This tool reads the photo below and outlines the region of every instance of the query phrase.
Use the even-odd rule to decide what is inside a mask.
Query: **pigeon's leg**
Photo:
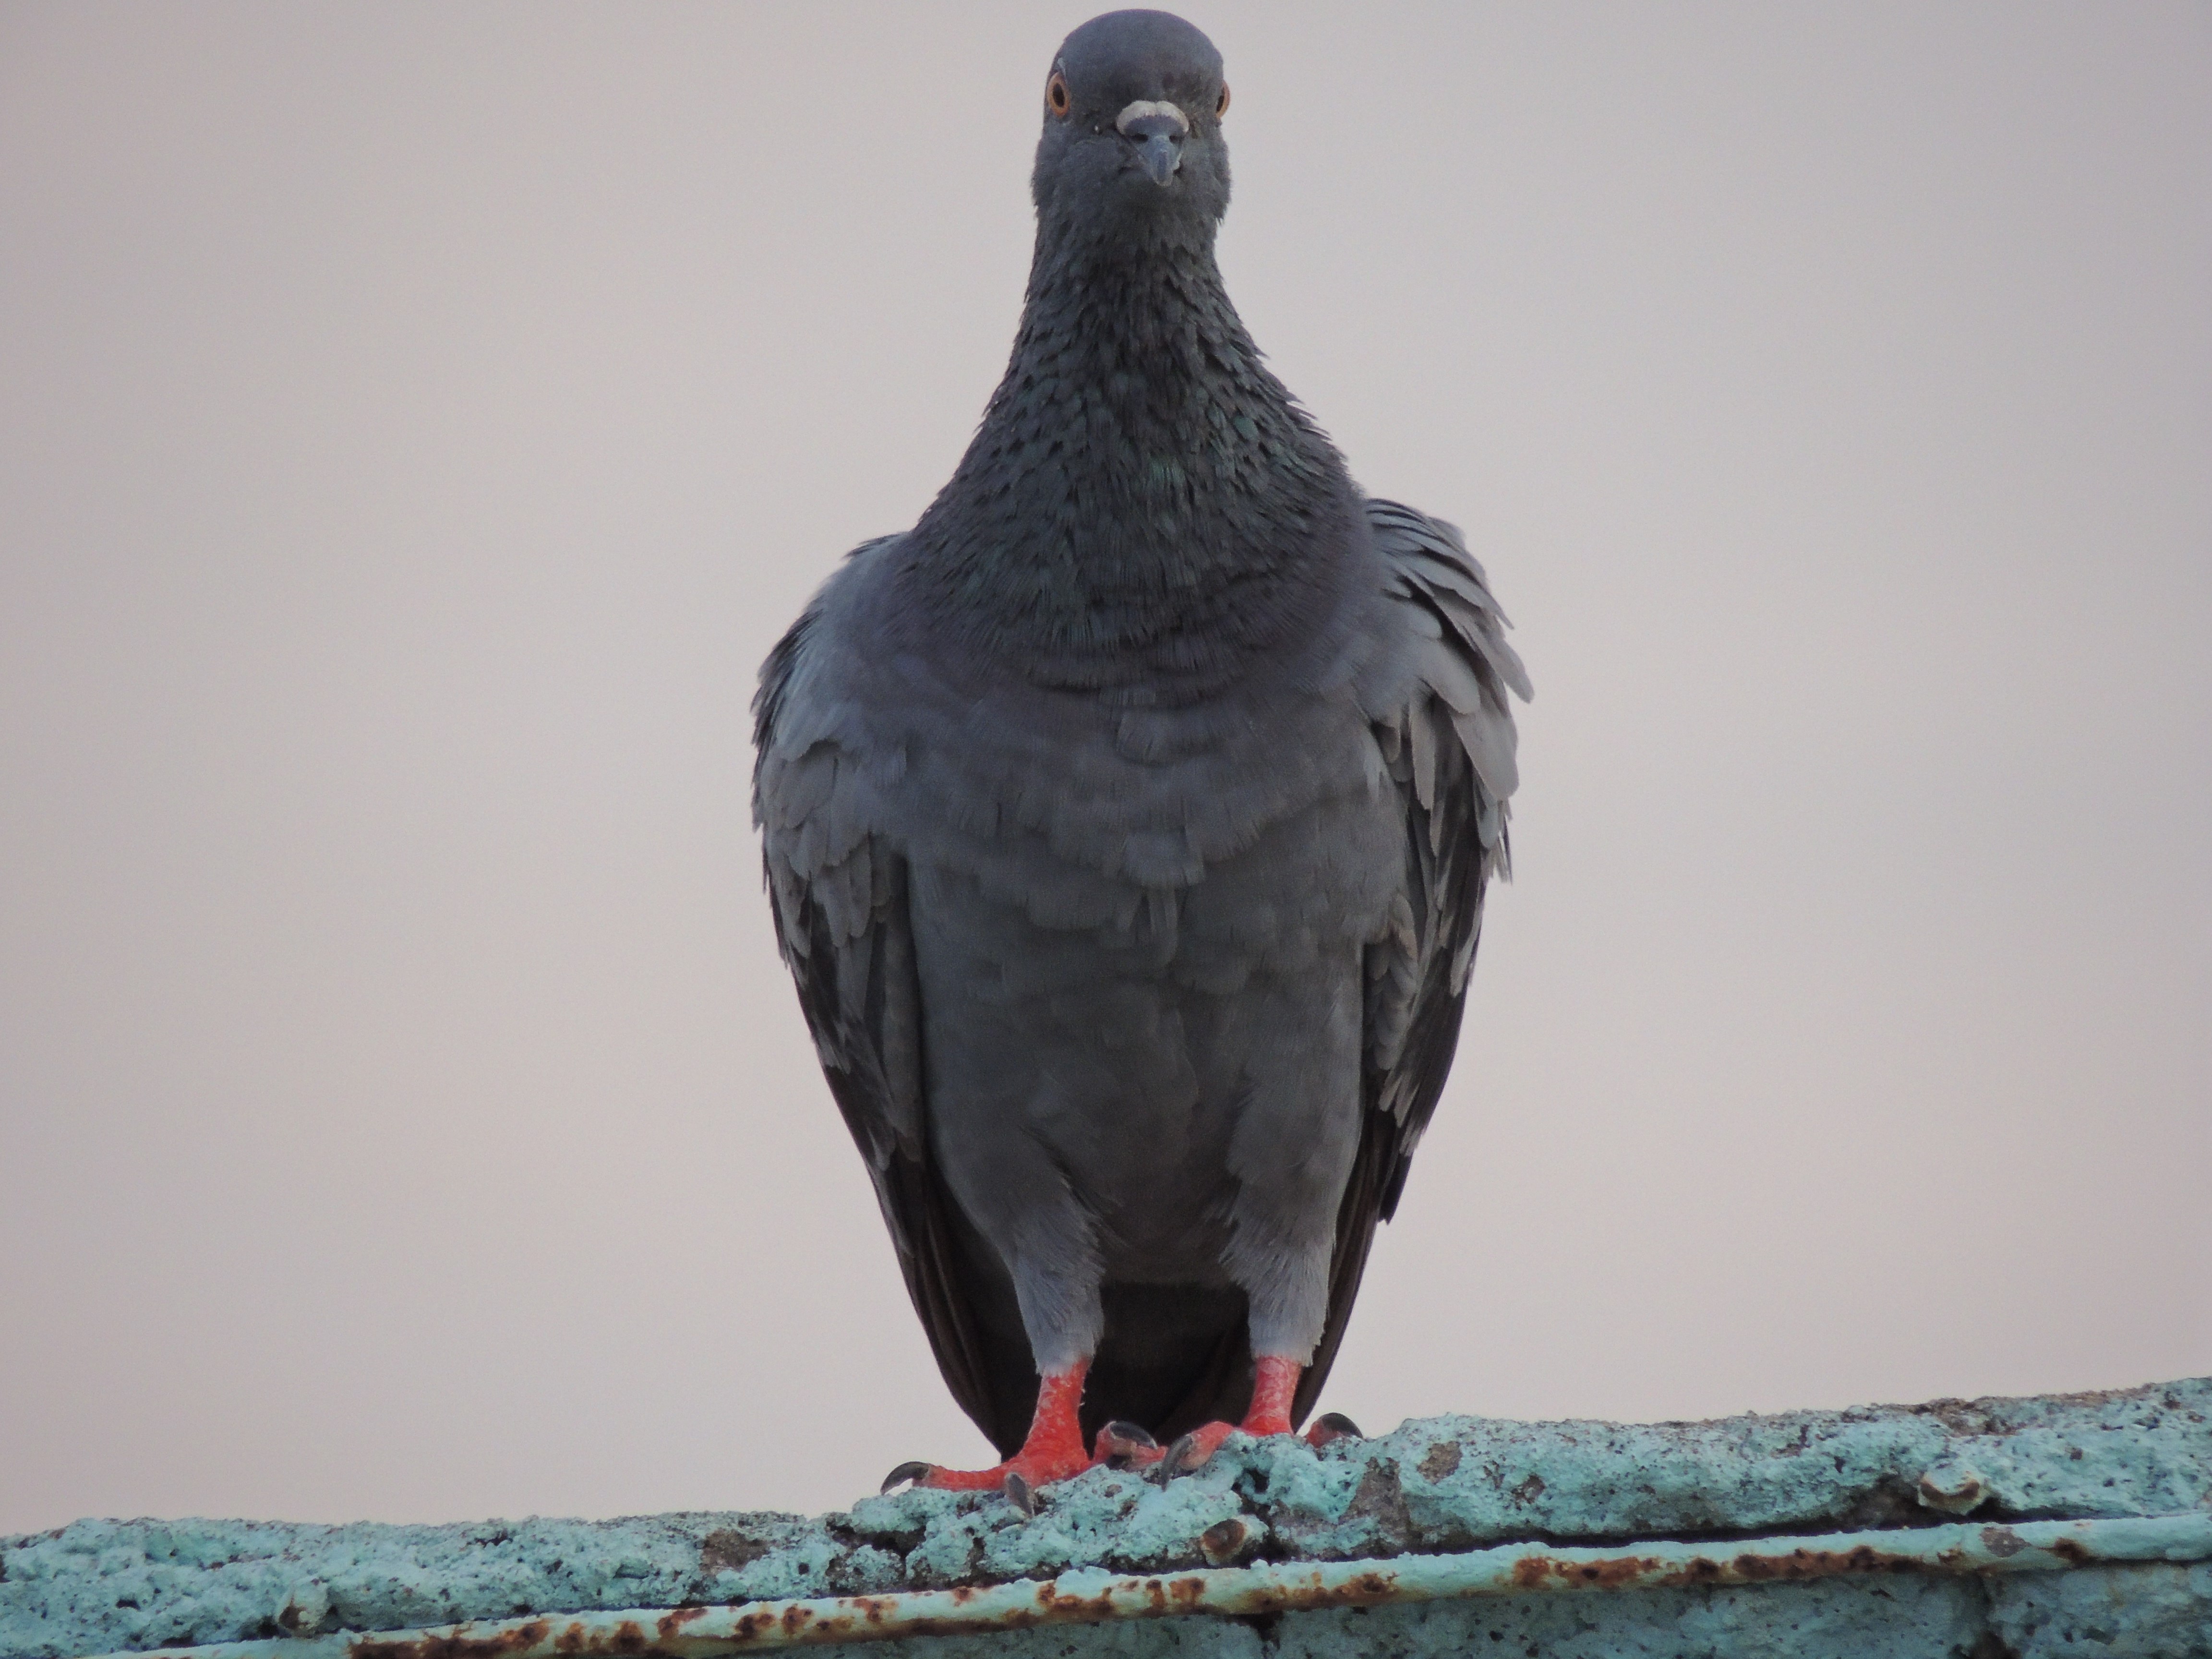
[[[1169,1478],[1204,1465],[1231,1432],[1240,1431],[1256,1438],[1293,1433],[1290,1413],[1297,1383],[1304,1368],[1300,1361],[1283,1356],[1263,1355],[1257,1358],[1253,1396],[1243,1420],[1235,1425],[1218,1420],[1185,1433],[1168,1451],[1160,1463],[1162,1475]],[[1349,1421],[1332,1413],[1314,1423],[1304,1437],[1309,1444],[1319,1447],[1358,1431],[1349,1428]]]
[[[1198,1468],[1210,1459],[1230,1433],[1240,1431],[1256,1438],[1291,1433],[1290,1409],[1303,1366],[1299,1361],[1282,1356],[1261,1355],[1256,1359],[1254,1387],[1249,1407],[1242,1422],[1234,1425],[1217,1419],[1185,1434],[1168,1450],[1162,1470],[1170,1476]]]
[[[1022,1449],[1012,1458],[984,1470],[957,1470],[925,1464],[902,1465],[886,1483],[886,1487],[909,1478],[918,1486],[941,1490],[1003,1490],[1015,1476],[1032,1488],[1070,1477],[1091,1467],[1094,1460],[1085,1447],[1078,1416],[1089,1360],[1079,1360],[1065,1370],[1047,1373],[1042,1378],[1033,1420]]]

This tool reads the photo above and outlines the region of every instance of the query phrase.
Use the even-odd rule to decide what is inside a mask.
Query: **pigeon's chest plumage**
[[[1125,977],[1151,975],[1224,993],[1248,974],[1291,964],[1370,935],[1401,873],[1393,855],[1403,836],[1370,726],[1346,690],[1297,686],[1244,692],[1175,711],[1082,706],[1042,710],[1024,687],[935,705],[919,696],[900,711],[905,765],[897,817],[906,855],[946,912],[970,915],[992,937],[1011,928],[1030,951],[1046,944]]]
[[[1370,935],[1402,877],[1402,826],[1374,727],[1358,691],[1392,609],[1348,582],[1341,614],[1201,695],[1156,694],[1142,685],[1104,690],[1048,689],[970,649],[948,648],[881,621],[896,596],[881,592],[854,605],[842,647],[872,750],[893,761],[876,807],[918,879],[942,909],[1027,928],[1073,954],[1221,991],[1243,975]]]

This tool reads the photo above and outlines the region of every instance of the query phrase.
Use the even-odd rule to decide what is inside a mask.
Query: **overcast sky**
[[[843,1504],[904,1458],[980,1462],[986,1449],[943,1391],[773,947],[745,805],[754,666],[847,548],[910,523],[952,467],[1005,362],[1027,267],[1029,158],[1051,51],[1087,7],[15,4],[0,28],[0,1532],[107,1514],[415,1520]],[[1532,668],[1512,885],[1494,894],[1458,1065],[1323,1401],[1376,1430],[1431,1413],[1645,1419],[2128,1384],[2212,1370],[2212,17],[2203,4],[1467,5],[1389,9],[1208,3],[1191,13],[1227,58],[1237,185],[1222,259],[1248,325],[1370,487],[1465,525]]]

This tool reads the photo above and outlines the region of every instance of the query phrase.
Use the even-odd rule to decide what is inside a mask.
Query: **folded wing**
[[[1367,951],[1362,1136],[1339,1212],[1325,1332],[1299,1389],[1293,1419],[1301,1421],[1320,1394],[1346,1329],[1377,1224],[1395,1214],[1417,1145],[1434,1111],[1455,1049],[1488,880],[1508,871],[1507,803],[1516,785],[1516,732],[1508,695],[1532,695],[1522,664],[1504,637],[1507,623],[1456,528],[1392,501],[1369,501],[1368,515],[1387,569],[1388,591],[1413,635],[1413,672],[1389,676],[1390,698],[1369,712],[1405,819],[1405,884],[1389,935]]]
[[[1025,1349],[991,1336],[974,1300],[977,1278],[965,1262],[965,1229],[929,1150],[921,1049],[921,1014],[908,910],[907,860],[883,827],[884,793],[904,765],[898,745],[870,744],[864,714],[844,701],[813,636],[832,584],[782,639],[764,665],[756,700],[754,816],[763,835],[764,869],[780,951],[793,980],[830,1088],[868,1170],[906,1285],[948,1388],[963,1411],[1003,1449],[1019,1445],[1030,1416],[1036,1379]],[[857,561],[883,544],[857,550]]]

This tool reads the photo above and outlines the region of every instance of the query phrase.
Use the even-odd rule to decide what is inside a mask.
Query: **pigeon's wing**
[[[904,766],[901,744],[869,742],[866,710],[851,701],[833,613],[877,542],[860,548],[769,654],[755,700],[754,817],[763,833],[765,876],[780,951],[793,978],[827,1082],[868,1170],[911,1297],[948,1388],[959,1405],[997,1444],[1019,1443],[1033,1404],[1034,1375],[1026,1353],[1011,1357],[988,1340],[971,1296],[957,1211],[929,1152],[920,993],[908,913],[906,860],[889,826],[888,793]]]
[[[1456,528],[1391,501],[1369,501],[1367,514],[1387,570],[1388,592],[1411,640],[1411,673],[1394,674],[1388,705],[1370,709],[1405,819],[1405,879],[1389,936],[1368,949],[1361,1142],[1338,1214],[1326,1328],[1298,1391],[1294,1417],[1301,1420],[1320,1393],[1346,1328],[1377,1223],[1394,1215],[1418,1141],[1431,1119],[1455,1053],[1488,879],[1507,870],[1507,802],[1516,786],[1516,731],[1507,695],[1531,696],[1524,668],[1504,636],[1506,621]]]

